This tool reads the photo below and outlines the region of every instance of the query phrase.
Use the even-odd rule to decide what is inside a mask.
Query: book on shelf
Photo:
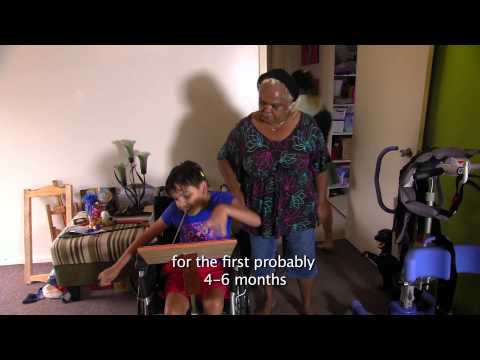
[[[332,112],[332,120],[337,121],[344,121],[346,115],[347,109],[346,105],[345,107],[335,107]]]
[[[334,100],[334,105],[354,105],[354,100],[355,99],[351,98],[335,97]]]
[[[331,128],[331,132],[332,134],[336,134],[343,133],[345,125],[343,120],[333,120],[332,123]]]
[[[342,144],[342,160],[351,160],[352,158],[353,153],[352,142],[352,138],[345,137],[347,138],[341,138]]]

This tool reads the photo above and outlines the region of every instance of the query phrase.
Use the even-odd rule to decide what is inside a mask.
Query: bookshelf
[[[347,211],[348,207],[347,200],[348,200],[346,196],[338,195],[340,196],[335,196],[330,198],[330,202],[333,207],[344,217],[348,216],[347,215]]]
[[[331,106],[332,110],[332,127],[327,141],[328,149],[331,155],[332,163],[332,171],[330,178],[328,189],[329,201],[342,216],[347,217],[347,195],[350,184],[349,178],[352,159],[352,144],[354,133],[356,72],[357,46],[353,45],[335,45],[334,50],[333,79],[331,77],[333,94]]]

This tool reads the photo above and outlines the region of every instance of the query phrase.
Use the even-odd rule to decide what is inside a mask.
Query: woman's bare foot
[[[272,299],[266,299],[262,307],[257,309],[255,312],[256,315],[271,315],[272,313],[273,307],[275,306],[276,302]]]
[[[312,305],[305,306],[307,305],[304,305],[301,313],[303,315],[312,315],[314,314],[312,309],[311,306]]]
[[[318,247],[318,249],[328,251],[332,251],[334,247],[334,245],[333,241],[328,241],[330,242],[325,241],[323,242],[319,242]]]

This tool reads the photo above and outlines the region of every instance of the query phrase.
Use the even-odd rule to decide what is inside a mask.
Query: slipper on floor
[[[42,292],[43,287],[38,289],[37,293],[32,293],[28,294],[26,298],[22,301],[23,304],[27,304],[36,302],[40,300],[44,299],[43,290]]]

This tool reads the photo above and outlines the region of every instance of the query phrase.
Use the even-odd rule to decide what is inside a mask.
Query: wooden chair
[[[64,194],[56,196],[57,201],[57,205],[53,207],[49,204],[46,204],[46,210],[50,233],[52,241],[60,234],[63,228],[65,228],[68,223],[66,219],[66,212],[65,199],[66,201]],[[61,221],[63,225],[62,228],[57,228],[53,223],[54,216],[61,216]],[[76,201],[73,205],[73,209],[72,216],[76,215],[80,210],[80,206]],[[61,187],[59,180],[53,180],[52,185],[57,187]]]
[[[34,282],[46,282],[48,278],[48,274],[43,274],[33,275],[32,272],[33,263],[32,248],[32,198],[56,197],[58,202],[62,202],[63,205],[59,205],[52,209],[52,214],[63,214],[63,208],[64,212],[63,220],[65,225],[71,222],[73,215],[73,190],[72,185],[60,185],[55,180],[52,185],[46,186],[35,190],[27,189],[24,190],[24,231],[25,253],[24,280],[27,284]]]

